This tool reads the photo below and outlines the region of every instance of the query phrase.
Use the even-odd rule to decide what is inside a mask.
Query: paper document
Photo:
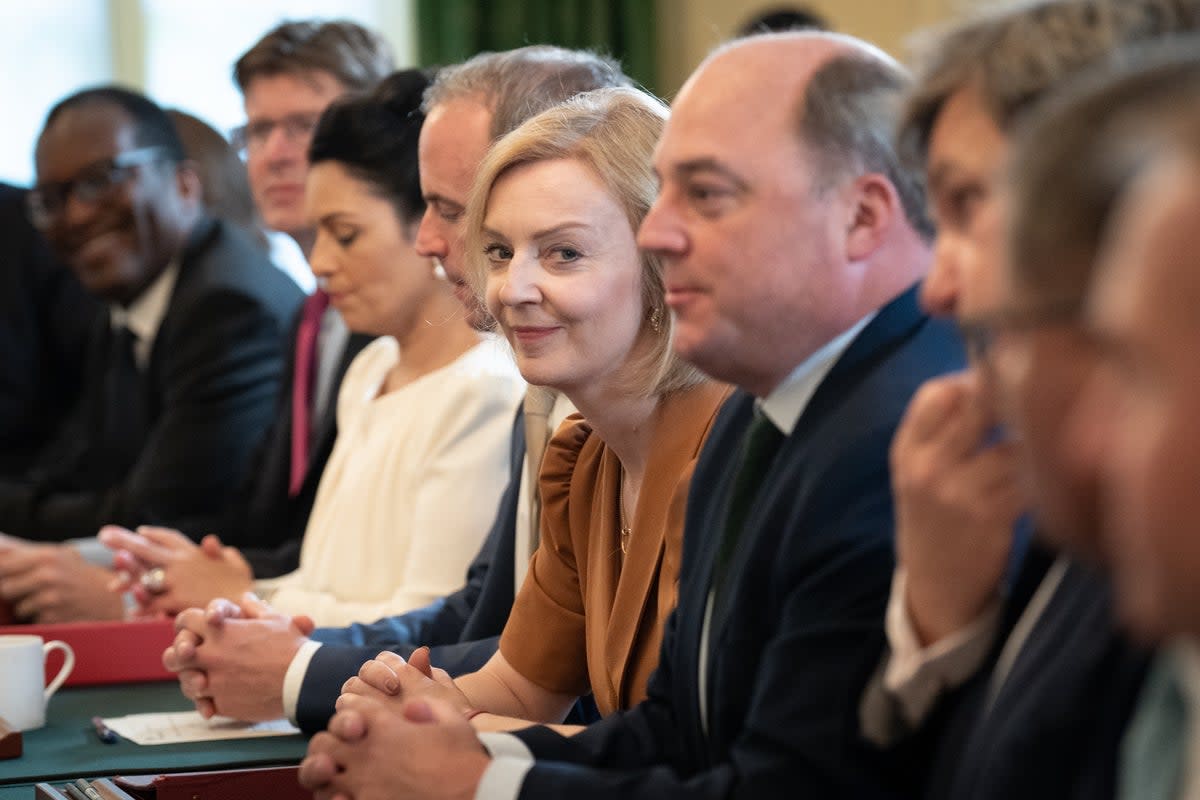
[[[241,722],[227,717],[214,717],[206,721],[197,711],[188,712],[146,713],[104,719],[104,723],[113,731],[139,745],[152,745],[289,735],[299,733],[298,729],[284,719],[257,723]]]

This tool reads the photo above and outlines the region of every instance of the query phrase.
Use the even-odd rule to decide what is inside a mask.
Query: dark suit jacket
[[[331,453],[337,434],[336,416],[338,387],[351,361],[374,337],[351,333],[340,356],[324,415],[318,420],[301,489],[295,497],[289,495],[293,404],[292,399],[299,317],[298,312],[288,336],[288,353],[272,425],[251,463],[247,478],[226,515],[224,526],[217,531],[225,541],[242,542],[242,552],[251,565],[256,578],[276,577],[292,571],[298,566],[301,544],[322,472]]]
[[[1114,797],[1119,746],[1147,670],[1150,655],[1130,643],[1114,626],[1111,589],[1106,577],[1079,563],[1071,563],[1059,586],[1034,627],[990,707],[985,708],[992,669],[985,669],[943,704],[948,706],[927,796],[933,798],[996,798],[1101,800]],[[1010,621],[1018,616],[1029,593],[1005,610]]]
[[[250,454],[270,422],[283,368],[283,332],[302,296],[292,281],[267,261],[263,252],[238,229],[207,218],[196,225],[181,256],[177,282],[152,347],[146,369],[121,395],[145,410],[138,424],[116,436],[99,437],[97,421],[119,420],[124,410],[107,404],[104,385],[113,333],[106,314],[99,317],[89,352],[82,407],[44,457],[29,483],[0,485],[0,530],[33,539],[52,540],[91,536],[106,522],[124,525],[159,524],[194,532],[210,530],[217,525],[246,469]]]
[[[499,636],[505,625],[514,600],[515,519],[519,501],[522,468],[525,452],[523,413],[518,410],[514,424],[510,454],[510,482],[501,498],[491,530],[468,571],[465,587],[423,608],[368,624],[355,624],[345,628],[321,628],[312,637],[323,644],[314,655],[305,674],[297,704],[298,723],[306,731],[323,730],[334,711],[334,704],[346,679],[356,675],[361,665],[383,650],[392,650],[407,658],[418,645],[432,646],[431,663],[455,675],[476,671],[496,652]]]
[[[538,726],[517,733],[539,759],[524,779],[521,798],[628,798],[874,798],[894,796],[892,775],[858,737],[856,702],[882,647],[884,610],[892,571],[892,514],[887,455],[892,434],[913,392],[925,379],[962,366],[964,357],[952,326],[926,318],[918,309],[914,288],[879,311],[826,376],[776,458],[750,510],[726,579],[724,608],[714,612],[708,651],[701,651],[701,634],[739,446],[752,416],[753,398],[738,392],[721,411],[697,466],[689,498],[678,606],[667,626],[658,670],[651,679],[648,699],[629,711],[612,715],[572,739]],[[703,721],[698,697],[700,658],[706,658],[708,714]]]
[[[21,476],[31,467],[39,450],[48,445],[73,408],[82,384],[88,337],[93,322],[103,306],[83,289],[71,271],[54,260],[43,240],[28,221],[25,210],[25,191],[0,183],[0,475]]]

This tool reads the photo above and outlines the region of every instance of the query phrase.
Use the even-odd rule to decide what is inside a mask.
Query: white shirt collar
[[[134,349],[139,368],[144,368],[147,361],[155,338],[165,316],[178,278],[179,262],[173,259],[156,279],[127,308],[116,305],[110,306],[110,322],[113,328],[127,327],[137,340]]]
[[[759,400],[757,404],[762,413],[787,436],[792,433],[799,419],[821,382],[857,336],[875,316],[875,312],[871,312],[848,329],[831,340],[794,369],[789,376],[766,397]]]

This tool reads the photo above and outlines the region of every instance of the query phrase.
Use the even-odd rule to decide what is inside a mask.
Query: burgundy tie
[[[329,303],[329,296],[319,289],[308,297],[303,306],[297,335],[296,358],[292,391],[292,427],[289,493],[293,497],[298,494],[303,483],[307,468],[311,421],[310,416],[316,372],[317,352],[317,340],[323,314]]]

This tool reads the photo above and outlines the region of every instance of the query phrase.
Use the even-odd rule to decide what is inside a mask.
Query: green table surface
[[[90,721],[93,716],[111,717],[134,713],[189,710],[192,706],[181,694],[176,681],[115,686],[63,689],[49,700],[46,727],[24,733],[24,752],[20,758],[0,761],[0,799],[33,797],[31,786],[38,781],[56,781],[79,777],[109,777],[115,774],[136,774],[292,764],[304,758],[308,740],[300,735],[169,745],[140,746],[122,738],[116,744],[104,744],[95,734]]]

